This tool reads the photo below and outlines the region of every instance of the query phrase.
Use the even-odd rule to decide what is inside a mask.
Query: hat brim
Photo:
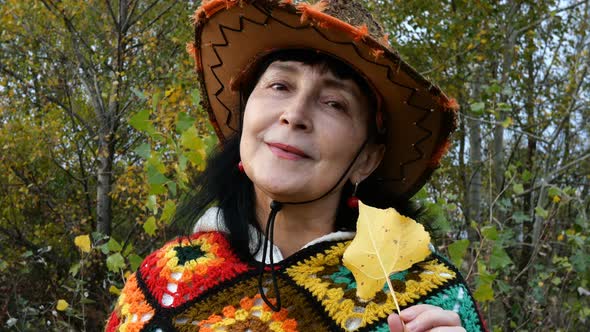
[[[449,135],[456,128],[456,114],[454,106],[438,87],[432,84],[401,59],[397,53],[382,42],[372,37],[361,27],[357,28],[330,16],[331,21],[323,24],[309,17],[302,19],[302,10],[286,2],[278,6],[278,1],[243,1],[240,5],[228,6],[226,1],[209,1],[209,12],[203,9],[197,13],[194,52],[203,98],[203,106],[210,113],[210,118],[221,141],[239,131],[240,115],[240,94],[230,88],[231,82],[237,79],[250,64],[264,54],[277,50],[302,48],[315,49],[328,54],[348,64],[366,78],[381,97],[387,132],[387,148],[383,162],[376,172],[377,179],[383,182],[395,198],[409,198],[424,185],[447,148]]]

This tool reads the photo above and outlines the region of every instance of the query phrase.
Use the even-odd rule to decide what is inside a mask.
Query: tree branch
[[[515,36],[517,36],[527,31],[541,23],[549,19],[549,20],[553,20],[556,16],[556,14],[573,9],[581,5],[585,4],[589,2],[589,0],[584,0],[577,3],[572,4],[572,5],[557,9],[550,14],[544,16],[537,20],[532,22],[529,24],[514,31]]]

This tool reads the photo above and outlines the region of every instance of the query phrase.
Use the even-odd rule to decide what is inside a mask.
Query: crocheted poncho
[[[239,260],[230,247],[224,235],[218,232],[204,232],[172,241],[148,256],[135,274],[128,279],[106,326],[106,332],[119,331],[199,331],[203,332],[224,331],[385,331],[389,331],[386,320],[388,315],[396,310],[386,285],[371,301],[363,302],[356,297],[356,284],[351,272],[342,265],[342,256],[350,241],[335,241],[318,243],[305,248],[279,263],[276,271],[283,308],[278,312],[272,311],[260,298],[257,279],[260,262],[246,263]],[[431,304],[458,313],[466,331],[484,331],[485,329],[470,293],[458,271],[437,254],[432,254],[428,259],[390,277],[401,308],[421,303]],[[270,273],[265,273],[267,296],[273,301],[274,296],[270,282]]]

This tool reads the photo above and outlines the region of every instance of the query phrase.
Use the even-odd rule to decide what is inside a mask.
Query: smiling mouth
[[[280,158],[290,160],[297,160],[310,158],[309,156],[299,149],[289,145],[278,143],[266,143],[273,154]]]

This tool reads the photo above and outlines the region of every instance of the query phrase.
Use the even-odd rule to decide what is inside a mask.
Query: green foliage
[[[427,215],[435,214],[435,219],[448,221],[449,229],[439,236],[439,247],[447,249],[450,256],[471,283],[493,331],[521,330],[525,331],[583,329],[587,326],[590,297],[578,293],[589,289],[590,272],[588,263],[590,166],[588,159],[590,127],[587,120],[590,108],[587,59],[590,53],[587,30],[590,8],[583,2],[566,1],[520,2],[477,2],[375,1],[367,3],[384,22],[392,43],[417,69],[436,81],[461,104],[461,123],[449,156],[419,200],[426,201]],[[457,205],[456,210],[446,208],[449,203]]]
[[[511,264],[512,262],[510,258],[506,252],[501,246],[497,245],[495,245],[492,250],[490,258],[489,265],[490,269],[496,270],[504,268]]]
[[[180,135],[191,127],[195,128],[198,139],[206,150],[216,141],[209,139],[212,130],[205,125],[207,118],[193,101],[199,96],[194,89],[193,61],[184,51],[185,44],[191,37],[190,15],[199,3],[132,2],[133,11],[118,13],[120,9],[131,8],[128,2],[12,1],[0,5],[0,122],[0,163],[4,172],[0,177],[0,254],[1,266],[12,266],[10,274],[1,273],[3,311],[0,315],[0,329],[57,331],[72,330],[100,330],[126,277],[139,266],[143,257],[168,238],[182,232],[172,222],[177,200],[186,190],[187,180],[203,165],[191,163],[180,147]],[[104,162],[110,163],[109,194],[112,215],[107,221],[111,226],[111,232],[98,233],[97,175]],[[91,234],[87,253],[74,240],[78,235]],[[68,302],[68,307],[53,314],[59,299]],[[120,27],[119,14],[129,16],[125,28]],[[153,228],[143,227],[150,218],[154,219]],[[182,113],[176,126],[176,115]]]
[[[451,260],[455,266],[461,266],[462,264],[463,258],[465,255],[469,246],[470,242],[468,239],[461,239],[463,240],[458,240],[449,245],[447,251],[448,249],[449,255]]]
[[[479,263],[479,275],[476,280],[476,288],[473,294],[474,298],[478,301],[483,303],[489,301],[494,301],[494,295],[493,284],[498,274],[492,274],[486,271],[485,265]]]
[[[154,216],[151,216],[144,222],[143,227],[144,230],[148,235],[153,236],[154,236],[156,232],[157,228],[156,219]]]
[[[125,261],[123,257],[120,252],[119,254],[118,252],[108,256],[106,262],[107,268],[112,272],[119,272],[120,269],[124,269],[126,266]]]
[[[189,189],[189,177],[203,169],[206,155],[217,143],[203,111],[198,107],[201,97],[195,86],[192,60],[184,52],[185,43],[193,38],[189,18],[199,2],[134,2],[133,23],[123,29],[118,25],[120,2],[29,1],[6,0],[0,7],[0,237],[1,329],[29,331],[100,330],[127,276],[138,268],[144,256],[173,236],[187,233],[190,225],[176,225],[173,218],[179,201]],[[462,105],[460,127],[454,138],[454,146],[427,188],[415,196],[426,209],[424,219],[430,221],[435,244],[445,249],[471,285],[493,331],[584,329],[590,320],[590,199],[589,126],[588,37],[589,6],[580,1],[468,2],[388,1],[366,0],[367,4],[384,22],[392,43],[416,69],[438,83]],[[97,194],[99,166],[110,161],[111,230],[98,232]]]

